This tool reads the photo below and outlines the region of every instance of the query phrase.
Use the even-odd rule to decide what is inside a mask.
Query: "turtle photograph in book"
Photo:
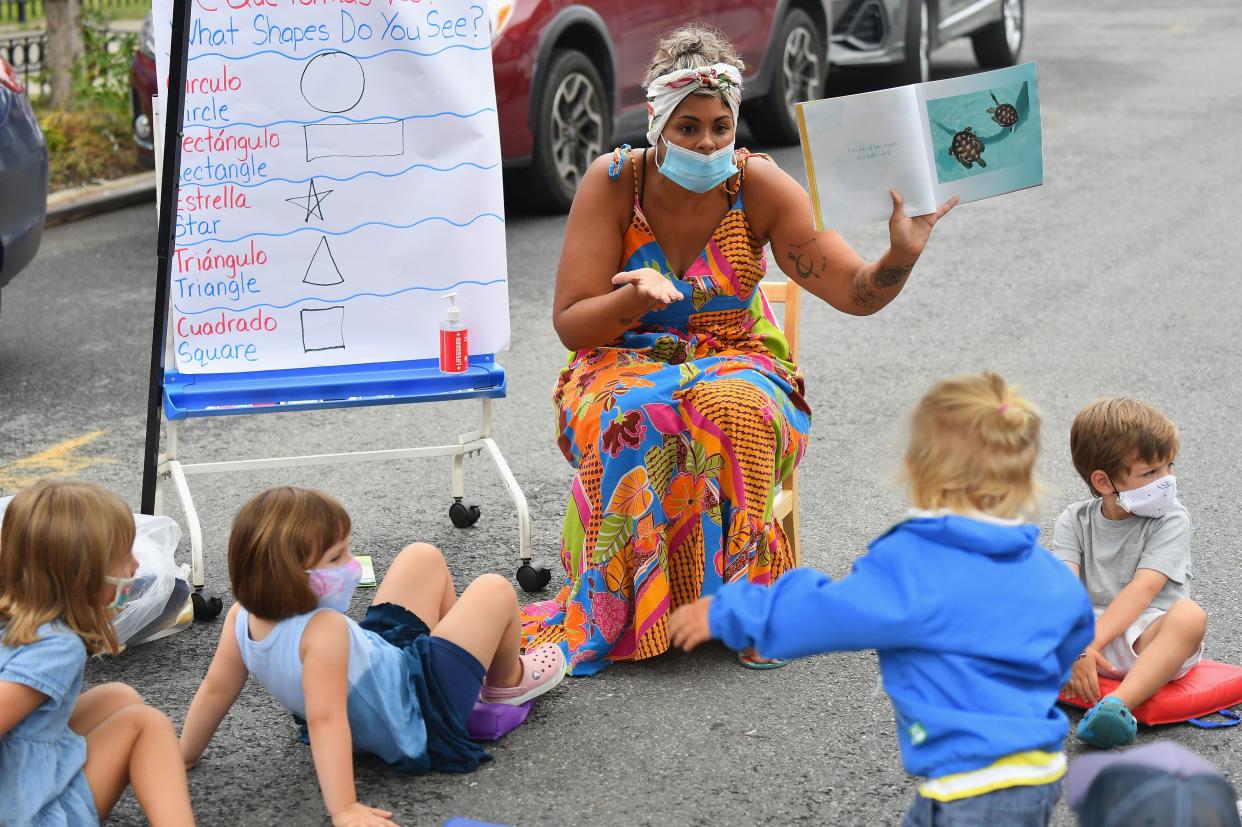
[[[1041,185],[1043,179],[1042,142],[1036,65],[1024,64],[998,70],[797,104],[803,154],[817,227],[838,229],[889,220],[892,210],[891,189],[902,194],[906,215],[926,215],[954,196],[967,203]]]
[[[937,180],[942,184],[968,177],[1028,163],[1042,156],[1041,140],[1038,128],[1028,128],[1031,104],[1029,82],[1023,81],[1015,85],[984,89],[947,97],[926,100],[925,105],[934,151]]]

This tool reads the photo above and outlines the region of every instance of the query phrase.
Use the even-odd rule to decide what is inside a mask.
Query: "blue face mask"
[[[670,180],[688,190],[699,193],[706,193],[739,172],[733,160],[734,152],[734,142],[708,156],[673,144],[662,138],[666,147],[665,159],[658,166],[659,171]]]

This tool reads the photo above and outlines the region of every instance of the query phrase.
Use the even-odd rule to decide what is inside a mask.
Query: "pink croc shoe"
[[[540,647],[520,657],[523,668],[523,675],[521,681],[513,687],[494,687],[484,682],[480,695],[480,702],[487,703],[513,705],[520,705],[545,693],[559,684],[565,675],[566,667],[565,657],[558,646],[549,644]]]

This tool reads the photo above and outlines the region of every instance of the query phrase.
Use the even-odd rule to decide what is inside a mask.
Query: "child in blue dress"
[[[165,715],[145,705],[135,691],[122,683],[104,684],[80,693],[86,655],[121,651],[111,623],[112,612],[126,601],[136,567],[131,550],[136,528],[130,511],[119,498],[97,485],[67,481],[44,481],[17,494],[6,509],[0,529],[0,824],[45,827],[97,824],[106,818],[129,783],[138,801],[154,827],[194,824],[185,772],[180,760],[175,729]]]
[[[251,674],[306,726],[323,798],[334,825],[391,825],[391,813],[358,803],[353,772],[353,751],[372,753],[400,772],[469,772],[489,756],[466,735],[465,723],[477,700],[518,705],[549,691],[565,676],[565,659],[558,647],[548,646],[520,655],[517,597],[509,582],[496,574],[479,576],[458,598],[441,552],[426,544],[410,545],[395,558],[361,624],[344,615],[362,572],[349,551],[350,520],[342,505],[320,491],[280,486],[253,497],[237,514],[229,540],[228,565],[235,604],[228,612],[213,662],[189,709],[180,741],[186,766],[194,766]]]
[[[1068,720],[1055,706],[1059,690],[1094,629],[1091,605],[1078,579],[1037,543],[1039,528],[1018,518],[1030,510],[1037,490],[1033,472],[1039,445],[1039,416],[999,376],[990,373],[943,380],[930,390],[914,411],[904,467],[912,507],[906,519],[872,542],[848,576],[836,582],[814,569],[793,569],[768,588],[739,581],[673,614],[669,629],[672,642],[688,650],[713,637],[738,651],[752,646],[765,657],[782,659],[838,650],[877,649],[883,683],[896,713],[899,743],[906,770],[924,778],[903,822],[906,827],[969,825],[1045,826],[1052,815],[1067,764],[1062,748]]]

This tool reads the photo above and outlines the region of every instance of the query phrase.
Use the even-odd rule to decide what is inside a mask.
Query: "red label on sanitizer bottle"
[[[440,329],[440,353],[439,366],[441,371],[447,373],[464,372],[468,367],[468,332],[465,328],[453,330]]]

